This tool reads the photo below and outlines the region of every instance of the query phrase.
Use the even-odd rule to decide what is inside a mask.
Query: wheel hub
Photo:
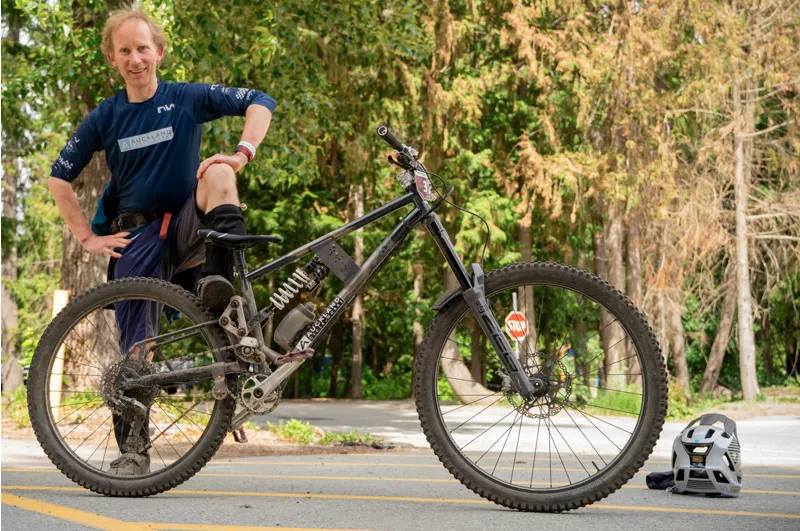
[[[130,399],[144,405],[148,410],[161,390],[157,386],[137,387],[121,391],[122,384],[129,379],[136,378],[156,372],[153,364],[146,360],[138,357],[130,357],[110,365],[104,372],[101,378],[100,393],[105,403],[117,414],[123,414],[131,408],[131,400],[126,400],[121,398]]]
[[[512,387],[508,386],[504,390],[507,401],[521,414],[530,418],[546,418],[556,415],[563,409],[563,405],[570,398],[572,377],[561,360],[545,353],[538,352],[534,354],[528,354],[521,360],[524,371],[534,389],[532,397],[524,399]]]

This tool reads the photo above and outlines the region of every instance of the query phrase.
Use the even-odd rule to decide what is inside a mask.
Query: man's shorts
[[[155,278],[180,284],[191,291],[199,275],[197,268],[205,259],[205,240],[196,233],[203,227],[201,220],[203,214],[197,209],[194,192],[183,206],[179,213],[170,220],[169,228],[166,239],[160,239],[162,220],[155,220],[144,227],[124,250],[122,257],[116,260],[113,273],[113,279],[136,277]],[[157,335],[158,325],[163,309],[163,305],[142,301],[117,303],[115,307],[117,320],[121,334],[121,346],[124,352],[137,341]]]

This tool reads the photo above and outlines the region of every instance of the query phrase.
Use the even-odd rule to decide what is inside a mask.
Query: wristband
[[[242,152],[246,155],[248,159],[248,163],[253,159],[255,155],[256,149],[253,145],[248,142],[244,141],[240,141],[237,147],[236,152]]]

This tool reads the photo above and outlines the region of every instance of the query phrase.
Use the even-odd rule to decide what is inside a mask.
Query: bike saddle
[[[223,247],[240,250],[255,246],[264,243],[280,243],[284,240],[278,236],[246,235],[238,235],[218,232],[208,229],[200,229],[197,234],[215,244]]]

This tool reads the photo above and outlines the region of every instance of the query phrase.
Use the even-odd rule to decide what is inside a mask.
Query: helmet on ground
[[[738,497],[741,491],[742,477],[742,468],[740,454],[740,445],[735,422],[722,414],[706,414],[690,422],[675,440],[673,446],[672,465],[675,476],[675,493],[700,493],[708,495],[719,495],[727,497]]]

